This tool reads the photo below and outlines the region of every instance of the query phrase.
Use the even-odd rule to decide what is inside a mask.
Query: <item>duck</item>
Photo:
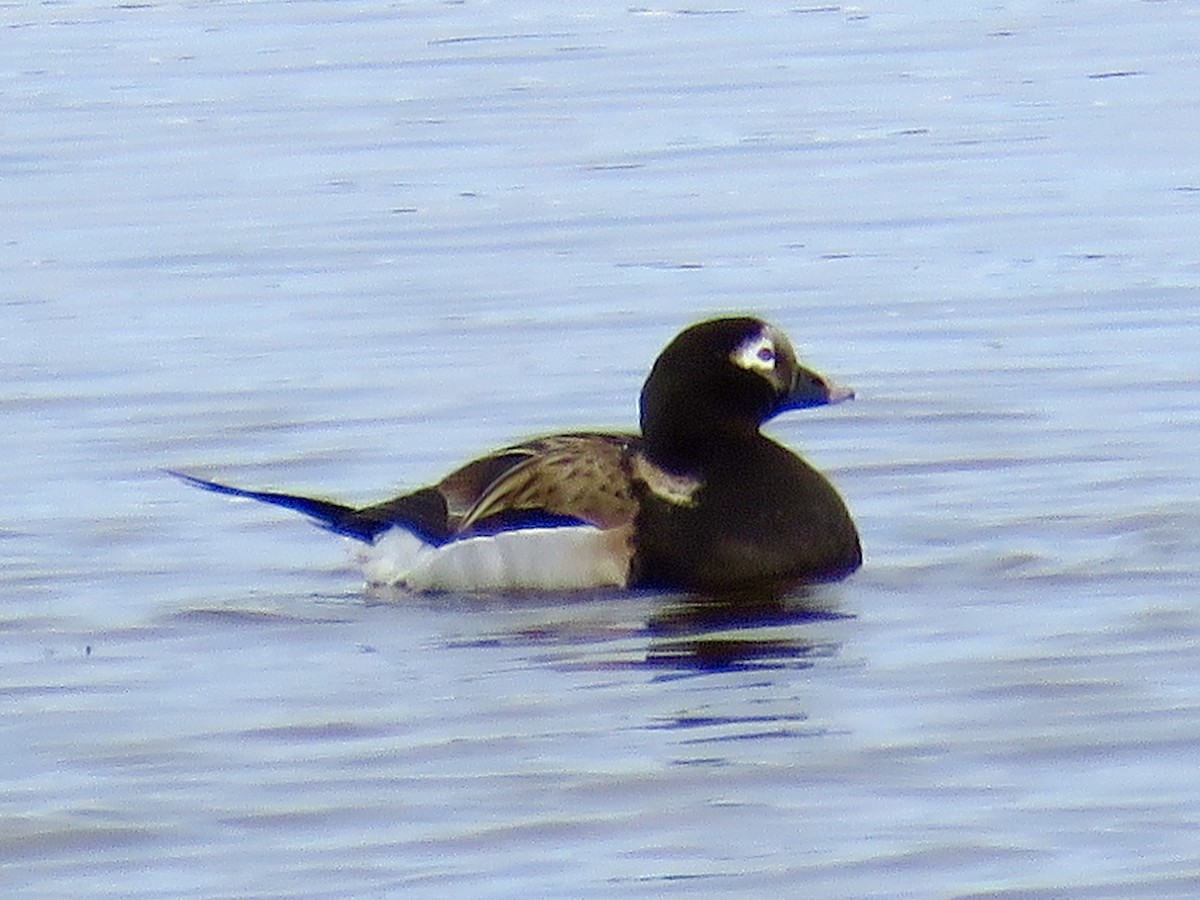
[[[653,363],[640,394],[639,432],[584,431],[545,435],[508,446],[466,463],[435,484],[363,508],[296,494],[239,488],[175,470],[170,473],[197,488],[299,511],[325,529],[362,543],[361,563],[369,583],[419,591],[578,590],[592,588],[645,589],[720,596],[749,591],[776,591],[843,579],[861,567],[863,556],[858,531],[845,503],[829,480],[794,452],[762,433],[762,425],[783,412],[844,402],[855,394],[801,364],[785,332],[755,316],[733,316],[705,320],[686,328],[667,344]]]

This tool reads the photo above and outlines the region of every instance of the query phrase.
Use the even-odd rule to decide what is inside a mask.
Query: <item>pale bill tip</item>
[[[826,380],[829,398],[828,403],[835,404],[854,399],[856,394],[853,389],[836,383],[832,381]]]

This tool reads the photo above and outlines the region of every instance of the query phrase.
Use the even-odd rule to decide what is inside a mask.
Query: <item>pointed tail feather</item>
[[[336,533],[370,543],[378,533],[388,528],[390,524],[361,516],[355,508],[328,501],[275,492],[253,491],[229,486],[176,471],[165,470],[171,475],[195,487],[216,493],[263,502],[300,512],[312,518],[319,526]]]

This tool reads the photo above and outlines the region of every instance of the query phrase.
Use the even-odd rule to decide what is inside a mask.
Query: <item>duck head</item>
[[[641,394],[640,415],[642,433],[650,446],[677,448],[684,443],[756,433],[762,424],[783,411],[837,403],[853,398],[854,392],[799,364],[789,339],[781,330],[755,317],[729,317],[702,322],[685,329],[662,351],[650,371]]]

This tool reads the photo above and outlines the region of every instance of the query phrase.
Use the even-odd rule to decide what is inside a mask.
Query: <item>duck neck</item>
[[[744,447],[759,435],[756,423],[738,420],[718,419],[709,417],[674,422],[670,428],[657,426],[647,429],[643,425],[643,441],[646,454],[653,462],[672,471],[683,472],[706,467],[716,458],[739,454],[737,448]]]

